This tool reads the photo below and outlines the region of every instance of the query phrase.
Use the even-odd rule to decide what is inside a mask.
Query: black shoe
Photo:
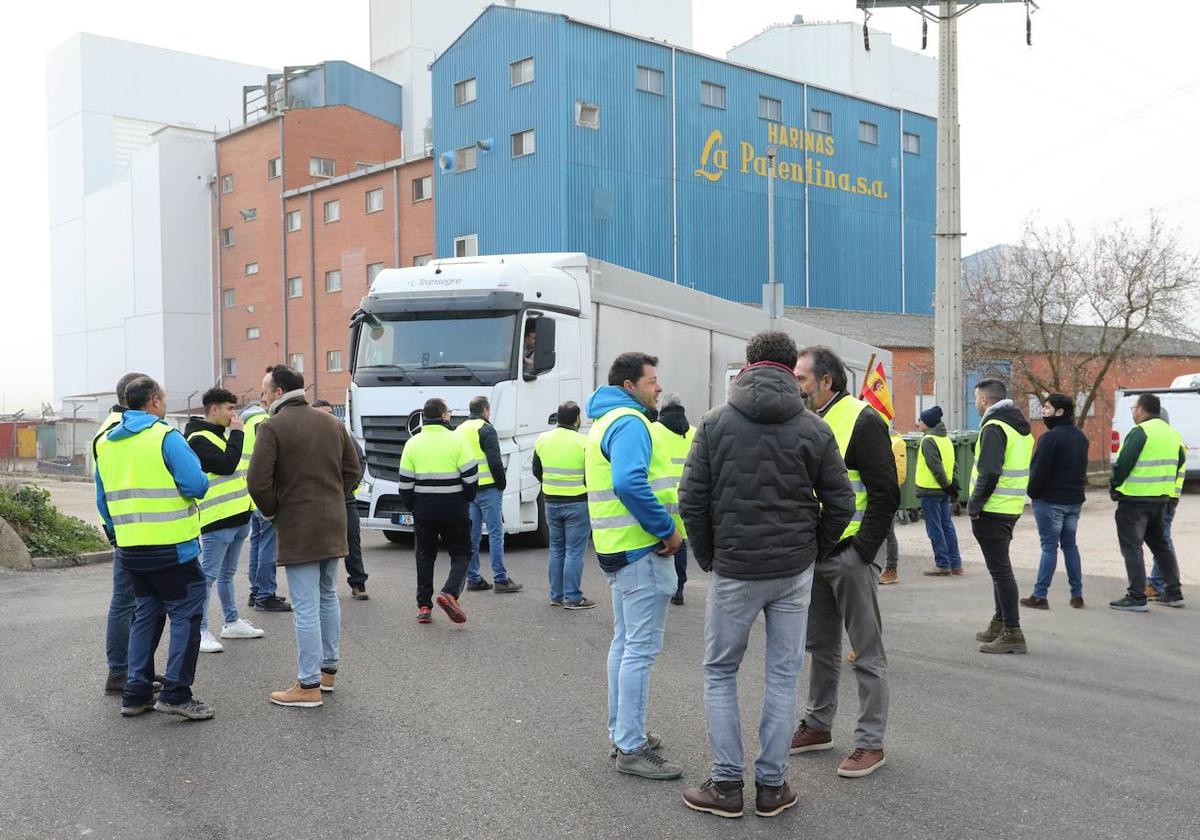
[[[106,695],[122,695],[127,678],[126,672],[122,672],[110,671],[106,681],[104,690]]]
[[[1126,611],[1149,612],[1149,607],[1145,600],[1138,601],[1127,595],[1117,600],[1110,602],[1110,607],[1114,609]]]
[[[755,814],[761,817],[773,817],[794,806],[797,802],[797,794],[786,781],[780,786],[770,786],[756,782],[756,791]]]
[[[683,793],[684,804],[690,809],[727,818],[741,818],[744,812],[743,795],[743,784],[742,780],[730,781],[717,781],[710,778],[697,788],[687,787]]]
[[[1185,606],[1185,601],[1182,595],[1169,595],[1164,591],[1159,594],[1154,600],[1158,604],[1176,608],[1181,608]]]
[[[365,585],[351,585],[351,594],[353,599],[362,601],[369,600],[369,596],[365,589]]]
[[[523,585],[511,578],[501,581],[496,581],[494,587],[495,593],[515,593],[523,590]]]
[[[590,599],[582,596],[578,602],[564,602],[562,605],[565,610],[583,610],[595,608],[596,603]]]
[[[255,607],[257,599],[255,593],[251,592],[248,597],[247,606],[251,608]]]
[[[468,581],[465,588],[470,591],[484,591],[491,590],[493,587],[491,583],[483,579],[476,581]]]
[[[291,612],[293,609],[291,605],[286,603],[284,599],[277,596],[270,596],[255,602],[255,610],[269,612]]]
[[[684,601],[683,591],[684,590],[680,589],[672,596],[671,601],[672,604],[678,606],[683,606],[685,602]]]

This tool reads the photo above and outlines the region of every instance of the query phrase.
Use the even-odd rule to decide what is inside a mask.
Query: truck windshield
[[[399,380],[416,384],[464,381],[492,384],[511,377],[517,318],[516,313],[478,312],[419,312],[415,313],[384,313],[368,316],[360,325],[356,358],[355,375],[360,384],[375,384],[368,379],[380,379],[379,384],[392,384]]]

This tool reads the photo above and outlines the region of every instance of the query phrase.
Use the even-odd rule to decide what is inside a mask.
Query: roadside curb
[[[77,555],[62,557],[34,557],[30,559],[32,570],[60,569],[92,565],[111,562],[113,558],[113,549],[93,552],[85,552]]]

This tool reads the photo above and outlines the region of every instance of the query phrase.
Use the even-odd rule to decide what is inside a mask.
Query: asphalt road
[[[729,821],[689,812],[680,804],[680,782],[651,782],[618,775],[606,755],[605,656],[611,629],[610,598],[594,560],[589,560],[584,590],[601,604],[593,611],[565,612],[546,605],[542,551],[513,550],[509,568],[528,588],[521,594],[467,593],[468,624],[455,628],[443,617],[427,628],[414,623],[412,550],[366,536],[370,602],[343,601],[342,665],[336,694],[318,711],[274,707],[265,694],[295,679],[294,642],[289,615],[252,613],[267,638],[227,643],[226,653],[201,657],[195,691],[216,709],[216,719],[197,724],[157,715],[121,719],[118,699],[102,696],[104,619],[110,587],[109,566],[0,575],[0,838],[273,838],[314,837],[613,838],[867,837],[890,838],[1192,838],[1200,836],[1200,655],[1200,602],[1188,609],[1125,615],[1102,607],[1101,597],[1119,592],[1119,581],[1088,579],[1089,608],[1078,612],[1061,604],[1023,617],[1031,654],[991,658],[977,652],[973,636],[991,614],[990,579],[970,557],[964,578],[927,579],[913,573],[880,592],[892,675],[887,767],[865,780],[841,780],[833,771],[850,745],[857,694],[847,666],[834,750],[791,759],[801,805],[779,818]],[[653,675],[649,719],[693,785],[708,775],[701,674],[704,575],[694,570],[686,607],[671,607],[666,646]],[[757,628],[743,668],[741,697],[745,739],[752,763],[762,691],[762,632]]]

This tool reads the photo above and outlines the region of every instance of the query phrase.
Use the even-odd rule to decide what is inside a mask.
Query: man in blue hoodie
[[[153,709],[195,720],[212,718],[213,711],[191,694],[199,648],[200,615],[206,592],[205,578],[198,561],[200,526],[197,501],[205,496],[209,486],[198,459],[181,434],[165,425],[165,391],[148,376],[130,383],[125,391],[127,409],[119,422],[97,445],[95,479],[98,511],[116,546],[115,558],[131,578],[137,601],[129,640],[127,681],[123,693],[122,716],[133,717]],[[168,615],[170,619],[170,648],[162,690],[157,703],[153,703],[153,658]]]
[[[654,408],[661,390],[656,375],[657,358],[638,352],[620,354],[609,369],[608,385],[598,388],[588,401],[587,411],[593,422],[584,456],[588,502],[597,556],[611,586],[614,617],[614,634],[608,658],[609,733],[618,772],[659,780],[674,779],[683,774],[681,766],[666,761],[657,751],[662,740],[644,730],[650,670],[663,645],[668,602],[677,587],[673,557],[683,542],[663,497],[674,492],[669,457],[656,457],[648,412]]]

